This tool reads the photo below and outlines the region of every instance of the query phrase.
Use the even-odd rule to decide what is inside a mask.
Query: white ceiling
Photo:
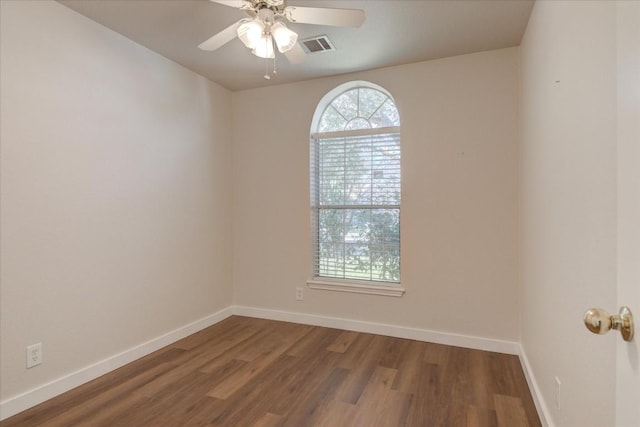
[[[264,80],[265,60],[255,57],[237,38],[214,52],[201,51],[197,45],[238,20],[248,16],[243,11],[205,0],[59,0],[62,4],[231,90],[240,90],[378,68],[519,45],[531,12],[534,0],[324,0],[289,0],[288,5],[361,9],[366,12],[366,21],[359,29],[297,24],[287,24],[301,39],[326,34],[335,45],[336,51],[308,55],[305,63],[294,65],[288,63],[285,57],[279,54],[276,59],[277,76],[269,80]]]

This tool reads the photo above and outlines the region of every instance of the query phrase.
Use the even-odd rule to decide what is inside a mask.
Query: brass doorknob
[[[629,341],[633,340],[634,330],[633,317],[629,308],[625,306],[620,308],[618,315],[609,315],[609,313],[602,309],[598,308],[593,308],[586,311],[584,317],[585,326],[593,333],[598,334],[604,334],[612,329],[620,331],[624,340]]]

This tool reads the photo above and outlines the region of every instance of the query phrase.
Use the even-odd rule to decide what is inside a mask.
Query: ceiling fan
[[[360,27],[365,19],[364,10],[287,6],[287,0],[211,0],[209,1],[244,10],[250,17],[242,19],[226,28],[198,46],[201,50],[214,51],[237,37],[249,48],[254,55],[263,58],[275,58],[274,42],[279,52],[283,53],[292,64],[304,62],[306,55],[304,51],[297,43],[297,34],[285,26],[284,20],[294,23],[349,27]]]

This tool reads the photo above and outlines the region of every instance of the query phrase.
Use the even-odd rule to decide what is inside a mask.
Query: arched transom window
[[[311,168],[312,264],[314,280],[333,279],[370,281],[374,285],[385,285],[400,283],[400,200],[401,196],[400,143],[400,120],[397,108],[391,96],[383,89],[367,82],[355,82],[337,88],[325,96],[317,108],[311,134]]]
[[[376,129],[400,126],[398,110],[390,96],[378,90],[366,87],[358,87],[342,93],[331,101],[322,114],[317,131],[322,132],[335,132],[362,129]]]

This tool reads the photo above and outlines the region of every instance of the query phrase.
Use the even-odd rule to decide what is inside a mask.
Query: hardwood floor
[[[514,427],[541,426],[519,362],[515,356],[342,330],[233,316],[215,325],[0,423],[2,427],[27,426],[124,426],[128,427],[245,426],[419,426]]]

